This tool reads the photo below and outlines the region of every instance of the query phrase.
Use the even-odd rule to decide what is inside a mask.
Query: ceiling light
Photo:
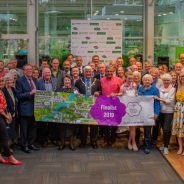
[[[121,11],[119,12],[123,14],[124,12],[125,11]]]
[[[116,13],[115,15],[118,16],[120,14]]]
[[[110,20],[109,16],[107,19],[108,20]]]
[[[163,16],[166,16],[168,14],[164,13],[163,12]]]

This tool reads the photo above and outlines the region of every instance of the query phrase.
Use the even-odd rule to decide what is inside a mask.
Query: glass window
[[[123,54],[126,55],[130,51],[134,52],[137,47],[136,54],[142,54],[143,52],[143,0],[92,0],[94,1],[88,0],[84,1],[80,0],[62,0],[64,1],[56,0],[52,1],[46,0],[39,0],[39,43],[39,52],[40,56],[45,55],[49,55],[52,57],[59,57],[62,61],[68,52],[70,52],[70,41],[71,21],[72,19],[91,20],[123,20],[123,40],[125,41],[123,44]]]
[[[8,0],[4,1],[0,0],[0,36],[1,34],[0,43],[0,59],[2,59],[7,63],[10,58],[17,57],[19,65],[19,60],[18,58],[20,58],[24,55],[26,59],[27,53],[28,41],[26,37],[26,36],[21,37],[21,35],[23,35],[27,34],[27,0],[15,0],[17,1]]]
[[[5,1],[0,1],[0,34],[26,34],[27,32],[27,0],[17,0],[13,1],[11,0],[7,0]]]
[[[177,61],[178,63],[178,57],[179,53],[184,52],[184,23],[183,25],[184,17],[184,1],[172,0],[157,0],[155,5],[155,63],[156,65],[160,57],[161,58],[168,57],[170,66],[171,68]]]

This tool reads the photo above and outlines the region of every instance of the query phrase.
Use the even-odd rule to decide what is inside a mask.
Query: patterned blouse
[[[176,100],[179,102],[184,102],[184,90],[182,90],[178,89],[176,95]]]
[[[6,100],[2,91],[0,89],[0,99],[1,109],[5,110],[7,107],[7,105]]]

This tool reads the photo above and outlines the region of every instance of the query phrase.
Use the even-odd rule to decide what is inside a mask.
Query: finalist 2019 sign
[[[136,97],[109,97],[101,96],[96,99],[96,102],[94,97],[86,97],[82,95],[78,95],[71,93],[53,92],[37,91],[35,98],[35,117],[36,121],[53,122],[61,123],[84,124],[102,125],[117,126],[137,126],[154,125],[153,96],[145,97],[140,96]]]
[[[71,23],[71,53],[74,55],[78,56],[82,56],[85,64],[92,60],[91,59],[93,55],[99,55],[101,61],[104,62],[108,62],[114,60],[118,59],[117,58],[122,56],[122,32],[123,25],[122,21],[102,20],[72,20]]]

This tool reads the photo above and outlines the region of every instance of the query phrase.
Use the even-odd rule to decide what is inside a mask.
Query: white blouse
[[[173,87],[169,90],[163,87],[163,86],[158,90],[160,91],[161,107],[161,113],[172,113],[174,112],[175,102],[176,89]]]

